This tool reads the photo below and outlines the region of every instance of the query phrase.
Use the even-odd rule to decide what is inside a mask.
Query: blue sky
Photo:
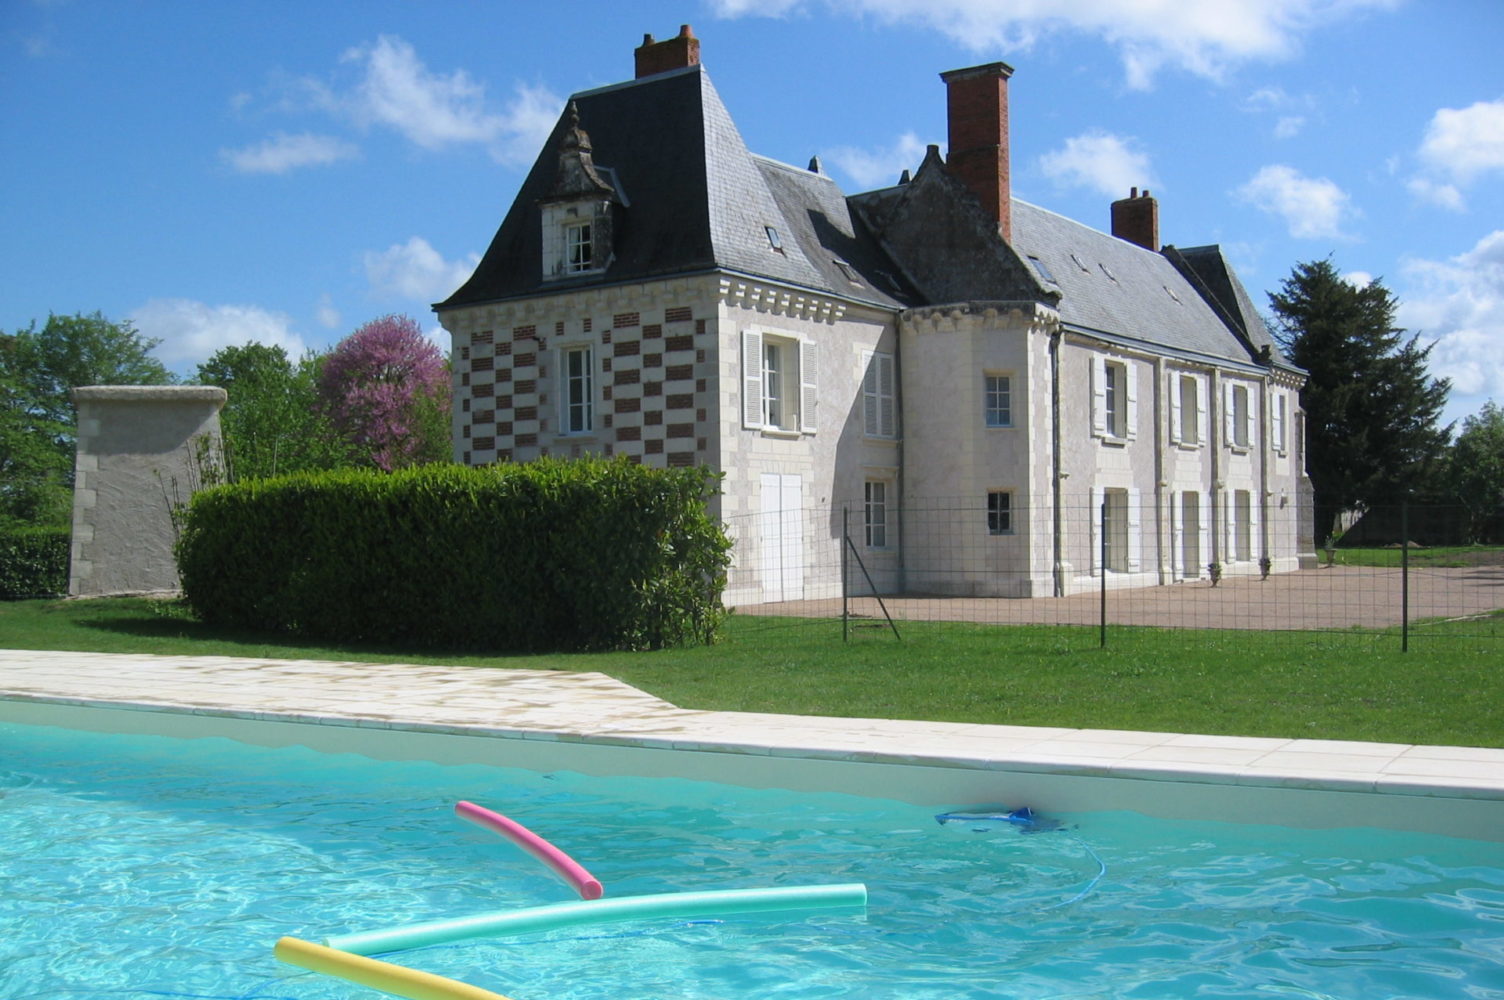
[[[186,373],[220,346],[254,339],[299,351],[329,346],[368,319],[399,311],[438,331],[429,306],[458,287],[492,236],[569,93],[630,79],[634,46],[692,23],[711,77],[753,152],[801,165],[817,154],[849,193],[891,183],[946,134],[942,71],[1003,59],[1010,64],[1014,195],[1105,230],[1110,200],[1147,186],[1159,199],[1164,243],[1224,245],[1260,306],[1297,262],[1327,257],[1356,281],[1379,276],[1401,301],[1400,324],[1433,343],[1432,371],[1455,381],[1448,419],[1504,399],[1504,5],[1500,0],[837,0],[688,0],[678,3],[279,2],[127,2],[123,0],[2,0],[0,10],[0,199],[0,328],[14,331],[55,313],[103,312],[163,341],[157,353],[172,370]]]

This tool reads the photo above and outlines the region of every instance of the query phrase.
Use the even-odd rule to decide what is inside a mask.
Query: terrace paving
[[[228,718],[664,749],[1083,776],[1365,792],[1504,802],[1504,749],[926,722],[684,710],[600,673],[297,660],[0,650],[0,701],[220,716]]]

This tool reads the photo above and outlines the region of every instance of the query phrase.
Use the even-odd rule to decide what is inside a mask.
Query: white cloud
[[[1465,109],[1439,109],[1430,122],[1419,151],[1419,156],[1428,167],[1458,183],[1467,184],[1480,174],[1492,171],[1504,171],[1504,98],[1491,102],[1478,102]]]
[[[1465,211],[1465,202],[1459,189],[1452,184],[1440,183],[1424,177],[1416,176],[1406,182],[1407,189],[1418,198],[1455,212]]]
[[[143,336],[161,341],[155,353],[172,370],[187,370],[206,360],[221,348],[254,342],[284,348],[292,359],[305,352],[304,341],[291,328],[291,320],[287,315],[248,305],[211,305],[187,299],[163,298],[150,300],[131,314],[130,319]]]
[[[1306,177],[1293,168],[1283,165],[1270,165],[1263,168],[1235,192],[1239,197],[1265,211],[1283,218],[1292,237],[1314,239],[1349,239],[1343,231],[1343,223],[1355,213],[1348,195],[1329,179]]]
[[[340,61],[347,69],[331,79],[273,73],[264,90],[265,112],[283,115],[323,114],[348,127],[388,129],[425,150],[439,150],[462,144],[481,145],[500,163],[529,163],[552,130],[565,101],[544,86],[515,83],[510,99],[498,104],[488,97],[486,85],[460,68],[446,74],[429,70],[410,43],[396,36],[381,36],[373,43],[348,49]],[[290,136],[280,133],[265,142],[238,150],[223,150],[221,155],[242,171],[281,173],[296,167],[332,162],[357,154],[353,143],[331,137],[306,134]],[[229,97],[231,110],[244,113],[254,100],[243,91]]]
[[[1482,175],[1492,172],[1504,172],[1504,98],[1490,102],[1477,102],[1466,108],[1457,109],[1443,108],[1434,113],[1417,153],[1424,172],[1407,182],[1408,189],[1419,198],[1453,211],[1463,212],[1465,206],[1462,190]]]
[[[1171,67],[1216,80],[1231,67],[1248,61],[1286,59],[1298,52],[1304,34],[1369,10],[1394,7],[1399,0],[1198,0],[1194,4],[1167,0],[856,0],[712,0],[711,9],[721,17],[784,16],[819,5],[858,17],[872,17],[885,22],[916,22],[941,33],[975,52],[1024,51],[1054,33],[1077,32],[1101,37],[1118,49],[1130,87],[1146,89],[1160,70]]]
[[[371,251],[364,254],[364,265],[371,287],[380,295],[431,302],[449,296],[472,274],[480,258],[476,254],[457,261],[447,261],[424,239],[414,236],[404,244],[395,244],[384,251]]]
[[[486,145],[497,159],[506,162],[532,157],[556,121],[564,101],[544,87],[517,84],[512,100],[500,112],[490,107],[484,86],[461,69],[445,75],[430,72],[409,43],[398,37],[382,36],[372,45],[350,49],[343,60],[361,65],[363,76],[350,95],[328,97],[327,102],[345,109],[359,124],[388,126],[424,149],[437,150],[453,144],[474,143]]]
[[[1096,130],[1068,139],[1062,148],[1039,157],[1039,166],[1045,174],[1061,185],[1087,187],[1110,197],[1127,197],[1131,187],[1152,187],[1157,185],[1148,156],[1134,149],[1129,139]]]
[[[238,171],[246,173],[265,173],[282,174],[301,167],[326,165],[358,156],[358,148],[350,143],[331,136],[306,133],[293,135],[279,132],[265,142],[239,149],[221,149],[221,157]]]
[[[1371,273],[1364,271],[1353,271],[1342,274],[1342,278],[1355,288],[1362,289],[1367,287],[1374,282],[1374,277]]]
[[[1304,116],[1292,116],[1281,116],[1277,121],[1274,131],[1274,137],[1281,139],[1294,138],[1304,127],[1306,120]]]
[[[1409,284],[1397,308],[1397,323],[1431,343],[1430,368],[1435,376],[1452,378],[1454,396],[1464,397],[1462,413],[1477,409],[1486,397],[1504,400],[1504,317],[1504,230],[1496,230],[1481,239],[1472,249],[1444,261],[1410,260],[1403,267]],[[1464,403],[1470,397],[1475,405]]]
[[[875,150],[841,147],[827,152],[826,157],[862,189],[871,189],[896,185],[904,169],[916,170],[925,155],[926,147],[913,132],[905,132],[889,147]]]
[[[338,328],[341,324],[342,318],[340,313],[333,304],[332,297],[327,293],[323,293],[317,303],[315,315],[320,325],[328,329]]]

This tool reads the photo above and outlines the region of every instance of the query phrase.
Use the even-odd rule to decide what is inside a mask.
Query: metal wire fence
[[[760,512],[727,525],[737,545],[727,595],[739,613],[783,620],[790,627],[816,623],[881,623],[899,635],[904,622],[950,622],[1095,628],[1143,627],[1191,630],[1254,630],[1286,633],[1371,631],[1406,647],[1415,637],[1504,639],[1504,545],[1467,544],[1467,513],[1454,508],[1398,505],[1344,518],[1345,534],[1330,548],[1317,549],[1311,511],[1275,497],[1259,502],[1240,490],[1212,494],[1169,491],[1152,500],[1110,489],[1070,505],[988,494],[984,502],[935,499],[896,505],[865,503]]]

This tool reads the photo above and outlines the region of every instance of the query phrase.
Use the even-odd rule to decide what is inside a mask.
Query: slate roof
[[[1282,366],[1296,370],[1283,353],[1243,285],[1217,245],[1178,249],[1171,246],[1164,247],[1164,254],[1191,283],[1200,287],[1227,324],[1257,353],[1267,350],[1271,359]]]
[[[628,205],[618,210],[613,241],[614,259],[606,272],[544,281],[538,202],[549,193],[556,171],[559,145],[570,126],[570,114],[561,116],[475,272],[457,292],[434,308],[441,310],[487,302],[720,269],[892,307],[901,306],[898,290],[880,274],[882,257],[862,245],[842,196],[830,178],[751,155],[702,66],[697,65],[573,95],[580,127],[588,133],[597,169],[611,172]],[[833,261],[849,260],[859,278],[852,282]],[[770,247],[768,226],[778,229],[783,250]]]
[[[1275,363],[1288,366],[1235,274],[1215,245],[1157,253],[1013,198],[1011,247],[975,219],[976,207],[933,150],[911,184],[846,197],[827,175],[751,154],[703,67],[699,64],[573,95],[570,103],[589,138],[595,167],[622,195],[612,239],[615,257],[605,272],[543,280],[540,202],[553,190],[560,147],[573,125],[569,109],[561,116],[472,277],[440,309],[718,270],[778,282],[890,309],[958,301],[1033,298],[1055,306],[1066,328],[1188,356],[1256,366],[1265,347]],[[780,249],[771,246],[767,227],[778,230]],[[1049,275],[1040,274],[1029,258],[1038,259]]]
[[[1254,362],[1253,354],[1182,272],[1164,256],[1015,198],[1012,202],[1012,246],[1021,256],[1037,258],[1048,270],[1061,295],[1057,308],[1063,325],[1080,331],[1161,346],[1173,352],[1247,364]]]

